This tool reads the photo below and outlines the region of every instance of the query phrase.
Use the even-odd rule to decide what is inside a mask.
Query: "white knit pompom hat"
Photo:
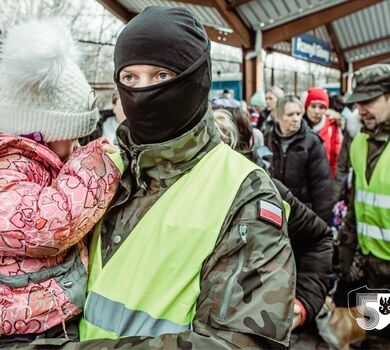
[[[0,132],[14,135],[29,134],[35,132],[40,132],[46,142],[75,139],[88,135],[95,129],[99,114],[95,104],[95,95],[77,64],[78,52],[74,41],[69,30],[60,18],[53,18],[40,20],[31,20],[9,29],[6,37],[0,45]]]

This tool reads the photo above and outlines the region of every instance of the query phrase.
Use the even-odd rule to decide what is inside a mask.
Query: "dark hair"
[[[252,127],[250,123],[250,118],[249,113],[241,110],[241,109],[237,107],[235,108],[224,108],[232,114],[234,122],[237,128],[238,132],[238,141],[236,149],[238,151],[247,151],[251,150],[253,141],[253,132]]]
[[[345,106],[342,100],[342,97],[338,95],[331,95],[329,101],[329,107],[337,112],[341,113]]]

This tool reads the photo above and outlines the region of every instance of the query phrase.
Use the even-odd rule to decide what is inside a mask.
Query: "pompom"
[[[69,30],[61,18],[52,18],[40,20],[33,19],[10,28],[1,46],[0,61],[0,73],[3,86],[13,87],[20,91],[34,91],[38,92],[46,88],[55,87],[61,78],[63,72],[70,61],[77,62],[79,54],[74,41]]]

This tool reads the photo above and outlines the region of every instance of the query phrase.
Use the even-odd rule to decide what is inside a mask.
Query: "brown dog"
[[[315,319],[321,336],[328,344],[333,349],[348,350],[350,344],[356,342],[364,340],[365,336],[365,330],[360,327],[350,313],[357,317],[361,316],[355,307],[350,308],[350,310],[347,308],[336,307],[331,297],[327,296],[324,304],[320,312]]]

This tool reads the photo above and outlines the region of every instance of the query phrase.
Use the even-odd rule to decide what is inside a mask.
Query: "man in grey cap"
[[[367,287],[371,289],[390,289],[390,177],[388,173],[390,162],[390,148],[389,144],[390,130],[390,64],[376,64],[360,70],[353,77],[353,92],[347,102],[356,104],[364,125],[373,124],[377,126],[373,129],[363,128],[353,141],[350,150],[350,155],[354,178],[352,195],[345,220],[340,231],[340,261],[342,277],[348,280],[356,280],[356,271],[362,266],[367,282]],[[370,349],[388,349],[390,332],[387,327],[380,331],[368,331],[367,336],[367,344]]]

